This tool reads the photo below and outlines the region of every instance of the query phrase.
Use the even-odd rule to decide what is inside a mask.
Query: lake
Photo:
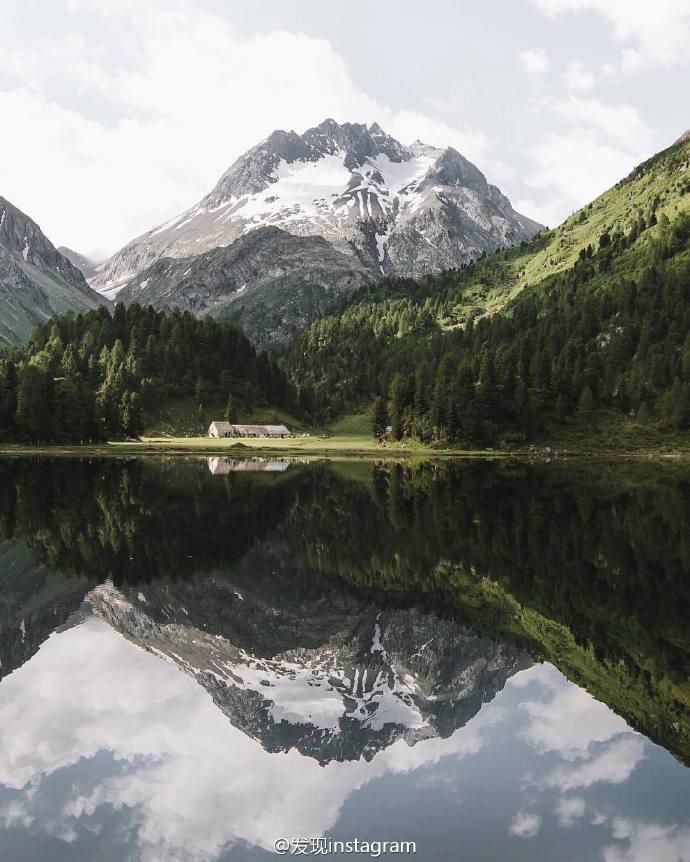
[[[0,861],[5,862],[203,862],[276,859],[281,855],[481,862],[599,860],[606,862],[688,862],[690,851],[690,471],[672,466],[467,461],[408,463],[350,461],[306,464],[258,457],[245,460],[163,458],[146,460],[0,459]]]

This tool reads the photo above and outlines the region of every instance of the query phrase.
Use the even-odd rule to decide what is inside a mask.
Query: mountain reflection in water
[[[688,480],[676,470],[617,469],[593,475],[568,466],[528,467],[485,463],[292,465],[283,470],[210,469],[204,460],[145,462],[0,461],[0,728],[0,859],[226,860],[271,858],[274,839],[329,835],[337,839],[416,840],[417,858],[522,859],[686,860],[690,858],[688,630]]]

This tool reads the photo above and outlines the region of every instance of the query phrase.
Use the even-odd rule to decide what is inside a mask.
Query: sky
[[[198,202],[236,158],[278,127],[302,132],[329,116],[340,122],[377,122],[405,144],[417,139],[438,146],[453,146],[471,160],[508,196],[516,209],[552,227],[628,173],[641,160],[672,143],[690,124],[690,0],[285,0],[0,0],[0,194],[34,218],[56,245],[65,244],[100,261],[138,235]]]

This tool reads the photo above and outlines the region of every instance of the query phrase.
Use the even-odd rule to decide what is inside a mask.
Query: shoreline
[[[121,458],[162,456],[183,457],[225,457],[239,460],[260,457],[308,460],[337,459],[395,460],[476,459],[552,461],[574,460],[621,461],[675,461],[690,460],[690,450],[640,447],[625,450],[600,447],[576,447],[562,448],[556,443],[546,443],[525,448],[505,449],[456,449],[406,445],[349,445],[346,439],[331,438],[327,441],[308,440],[309,445],[263,445],[257,440],[228,443],[206,443],[203,438],[190,438],[187,443],[178,438],[169,442],[161,439],[127,442],[112,441],[96,444],[0,444],[0,457],[50,457]]]

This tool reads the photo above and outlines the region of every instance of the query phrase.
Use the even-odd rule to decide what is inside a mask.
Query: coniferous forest
[[[465,268],[420,282],[399,280],[371,288],[346,310],[313,324],[295,340],[285,361],[289,375],[299,385],[302,408],[324,418],[352,409],[380,395],[387,402],[393,437],[493,444],[502,440],[524,441],[544,430],[545,420],[604,407],[680,429],[690,428],[690,217],[682,211],[673,221],[652,211],[639,217],[628,234],[603,232],[596,243],[583,249],[572,267],[519,294],[501,313],[469,320],[464,327],[442,325],[452,309],[462,304],[465,285],[494,276],[492,271],[544,242],[543,235],[521,248],[498,252]],[[650,227],[657,227],[654,235],[644,236]]]
[[[189,313],[167,313],[135,305],[117,305],[112,314],[104,308],[82,314],[62,316],[36,328],[25,351],[16,351],[0,359],[0,440],[53,441],[96,441],[125,436],[135,437],[144,431],[144,414],[167,399],[194,396],[198,403],[225,401],[232,395],[246,404],[261,403],[289,406],[293,392],[283,372],[263,353],[258,353],[238,327],[206,318],[198,319]]]

